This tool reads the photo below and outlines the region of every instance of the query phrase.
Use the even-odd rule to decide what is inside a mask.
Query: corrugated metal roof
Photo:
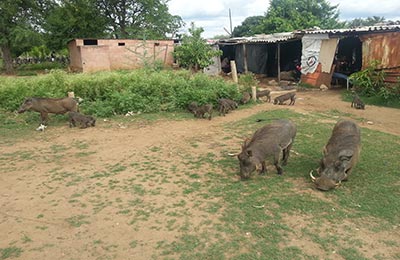
[[[393,31],[400,31],[400,24],[395,24],[397,25],[382,25],[368,26],[352,28],[342,29],[322,29],[300,30],[294,32],[297,34],[339,34],[360,33],[365,33]]]
[[[233,44],[246,43],[273,43],[286,41],[297,38],[296,37],[296,35],[292,32],[283,32],[285,33],[266,34],[262,34],[249,37],[239,37],[235,38],[223,39],[219,40],[219,43]]]
[[[386,32],[400,31],[400,24],[396,24],[394,25],[381,25],[358,27],[354,28],[338,29],[318,29],[297,30],[293,32],[288,32],[269,34],[262,34],[249,37],[241,37],[225,39],[222,39],[217,42],[220,44],[230,44],[253,43],[270,43],[283,42],[294,39],[299,39],[302,35],[309,34],[324,34],[337,35],[360,34]]]

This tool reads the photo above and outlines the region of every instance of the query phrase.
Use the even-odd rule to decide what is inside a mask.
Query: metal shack
[[[400,25],[380,25],[378,26],[361,27],[348,29],[312,30],[296,31],[296,35],[301,35],[302,41],[302,60],[301,64],[302,72],[301,81],[318,87],[323,84],[330,87],[332,79],[345,79],[353,73],[367,68],[375,60],[379,62],[378,69],[384,70],[387,74],[386,82],[396,82],[398,76],[400,71]]]
[[[221,59],[236,60],[238,73],[251,72],[257,74],[264,74],[269,77],[277,77],[279,81],[285,72],[295,71],[297,65],[301,65],[301,82],[318,87],[323,84],[330,88],[332,79],[347,81],[348,75],[366,68],[377,59],[380,63],[378,68],[387,72],[386,82],[395,82],[400,74],[400,24],[344,29],[337,29],[323,30],[319,29],[303,30],[265,35],[258,35],[251,37],[244,37],[219,40],[218,44],[223,53]]]
[[[159,61],[168,66],[172,66],[173,62],[174,40],[144,40],[122,39],[75,39],[68,42],[68,47],[70,58],[70,70],[78,72],[87,72],[122,69],[133,69],[143,67],[143,66],[152,62]]]

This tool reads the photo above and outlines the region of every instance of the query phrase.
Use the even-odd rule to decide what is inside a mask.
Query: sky
[[[187,29],[193,21],[196,27],[201,27],[205,30],[201,37],[207,38],[211,38],[216,35],[227,35],[224,28],[230,32],[229,9],[231,10],[232,22],[232,31],[235,26],[239,26],[247,17],[251,16],[264,15],[269,6],[269,0],[190,0],[171,0],[168,2],[170,14],[175,15],[180,15],[186,24],[186,28],[182,30],[182,33],[188,33]],[[351,20],[355,18],[365,18],[375,16],[384,17],[388,20],[400,20],[400,0],[330,0],[331,5],[339,4],[340,20]]]

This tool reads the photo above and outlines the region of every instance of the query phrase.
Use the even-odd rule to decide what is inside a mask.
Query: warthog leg
[[[259,173],[259,175],[265,175],[267,172],[267,168],[264,160],[262,163],[261,161],[261,169],[259,168],[260,166],[258,165],[257,164],[256,169]]]
[[[293,142],[291,139],[290,142],[287,147],[282,150],[283,151],[282,164],[283,166],[287,165],[287,161],[289,157],[291,148],[293,143]]]
[[[41,124],[46,125],[47,125],[48,113],[44,112],[40,112],[41,122]]]
[[[279,153],[276,153],[274,157],[274,164],[276,168],[278,174],[281,175],[283,174],[283,169],[279,164]]]

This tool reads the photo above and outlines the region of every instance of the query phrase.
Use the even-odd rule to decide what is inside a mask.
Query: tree
[[[213,63],[212,58],[216,56],[222,56],[222,51],[218,50],[214,50],[211,46],[207,44],[206,40],[201,37],[201,33],[203,33],[204,29],[200,27],[198,28],[195,27],[194,23],[191,23],[191,27],[189,30],[190,35],[183,35],[182,40],[181,46],[177,46],[174,51],[174,55],[175,59],[179,62],[181,66],[186,68],[193,69],[197,71],[210,65]]]
[[[69,40],[76,38],[96,38],[105,37],[107,34],[108,21],[104,16],[100,15],[100,11],[95,0],[69,0],[57,1],[53,0],[53,4],[50,9],[43,25],[47,41],[47,45],[50,49],[57,50],[64,48]]]
[[[232,36],[235,37],[252,36],[256,34],[260,34],[263,33],[262,30],[261,26],[260,26],[264,17],[265,16],[250,16],[252,17],[247,17],[242,23],[240,26],[236,26],[233,31]]]
[[[171,15],[168,11],[168,7],[165,0],[97,0],[97,3],[102,14],[108,19],[113,35],[117,38],[144,38],[148,39],[165,38],[167,34],[175,34],[183,24],[181,17]]]
[[[361,18],[357,18],[352,20],[348,22],[346,22],[346,27],[351,28],[363,26],[372,26],[378,23],[382,23],[385,22],[385,18],[384,17],[374,16],[372,17],[368,17],[365,19]]]
[[[38,21],[40,17],[39,7],[40,1],[28,0],[0,0],[0,48],[6,71],[7,74],[13,73],[12,58],[17,52],[17,50],[23,51],[24,47],[26,47],[27,43],[31,44],[36,41],[40,42],[40,35],[37,33],[39,29],[38,25]]]
[[[295,30],[311,28],[316,26],[325,29],[340,28],[344,25],[338,21],[339,12],[338,9],[338,5],[331,6],[329,2],[325,0],[271,0],[270,5],[265,18],[262,22],[262,28],[264,33],[287,32]]]

